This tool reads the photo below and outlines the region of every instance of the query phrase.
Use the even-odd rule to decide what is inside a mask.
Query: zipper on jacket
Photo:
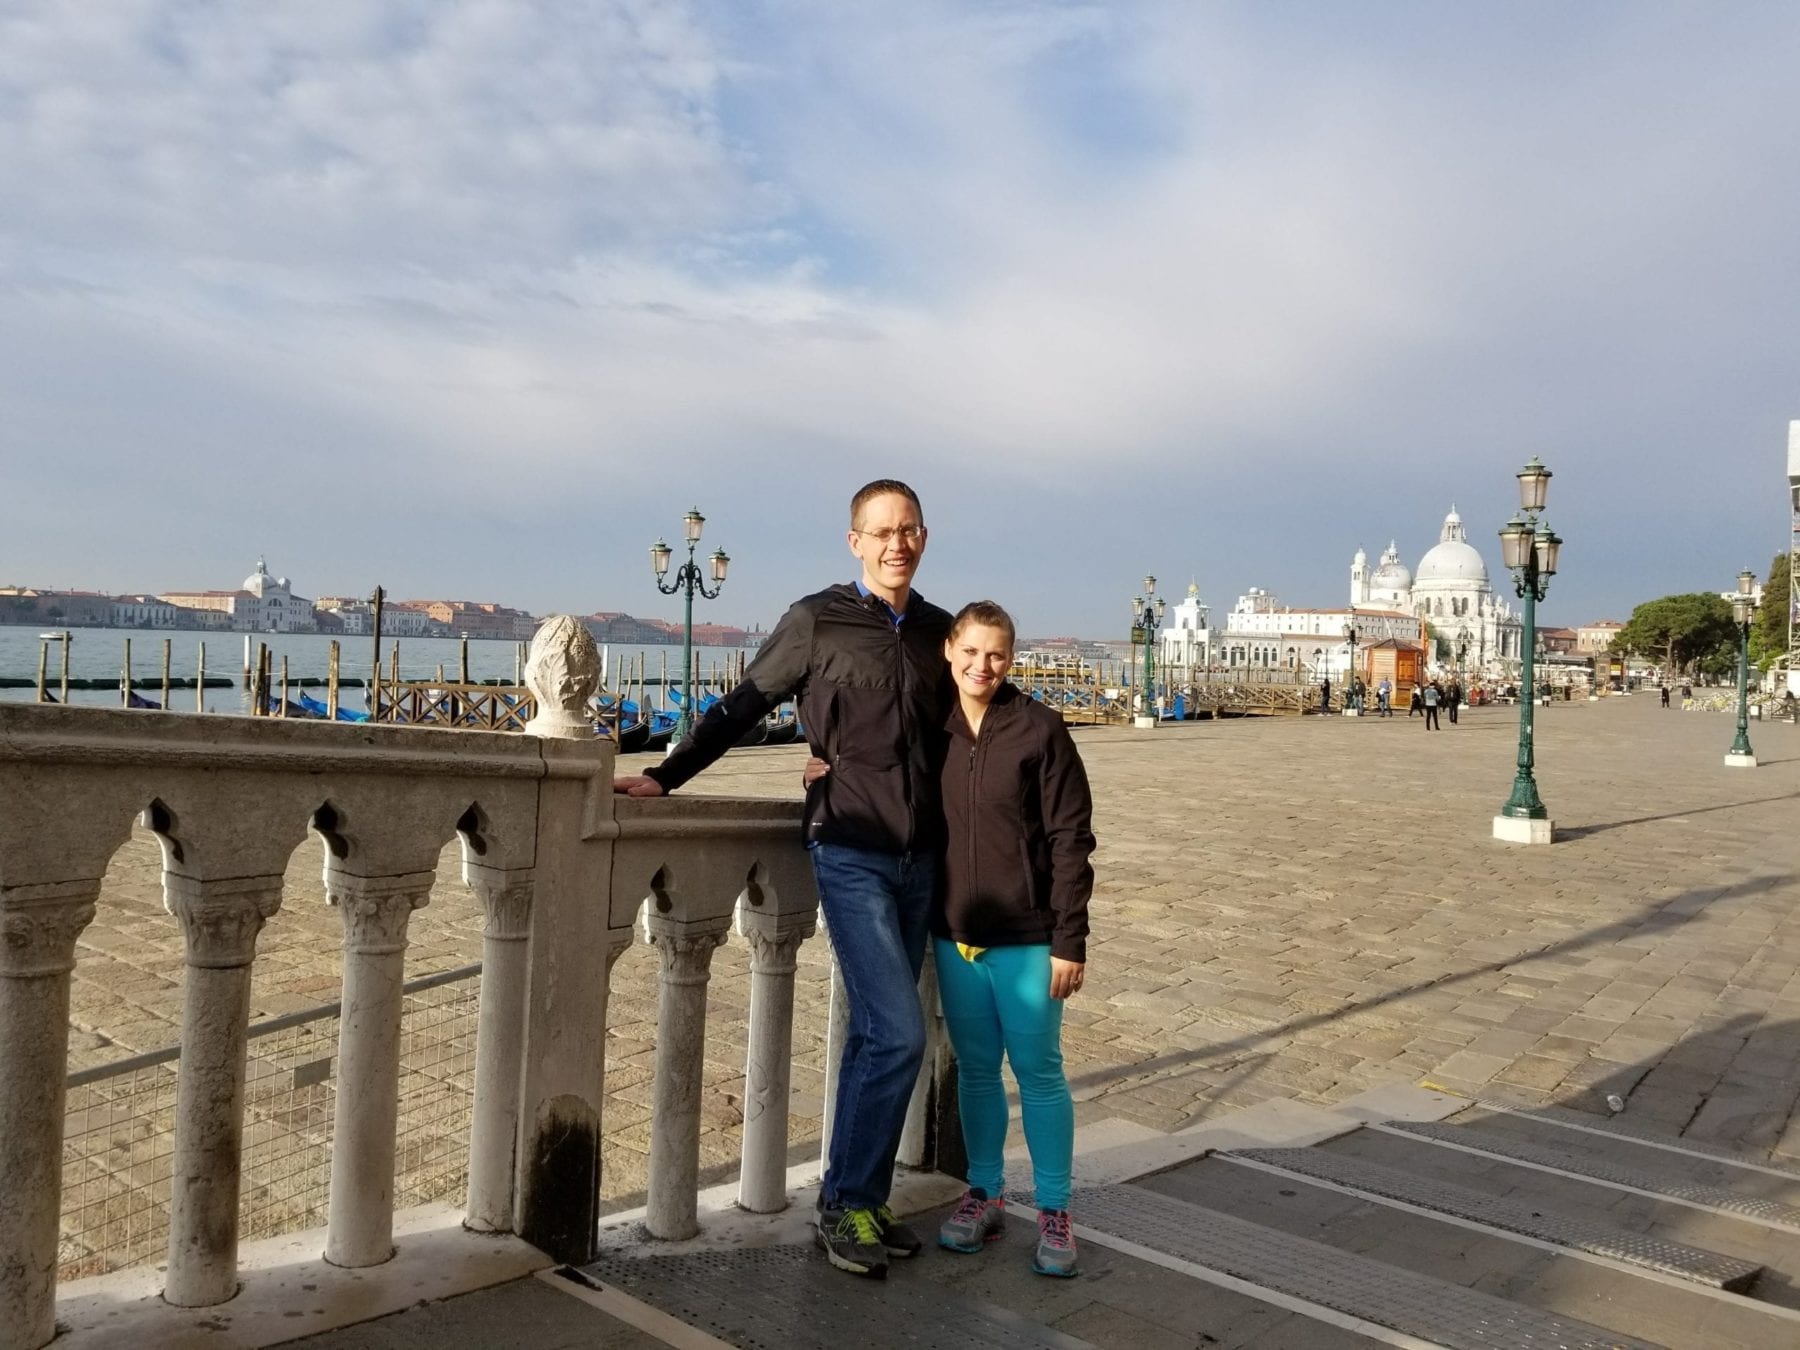
[[[977,731],[969,749],[966,793],[965,818],[967,833],[968,874],[970,886],[974,886],[979,875],[977,868],[977,830],[975,826],[975,790],[978,779],[977,759],[980,749],[979,733]]]

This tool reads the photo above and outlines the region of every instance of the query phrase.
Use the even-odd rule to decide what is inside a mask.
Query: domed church
[[[1351,607],[1393,608],[1425,620],[1436,640],[1429,657],[1438,667],[1455,668],[1460,655],[1462,669],[1477,671],[1495,665],[1520,661],[1523,624],[1508,602],[1494,595],[1482,556],[1468,541],[1461,517],[1453,507],[1444,520],[1438,543],[1421,558],[1415,572],[1407,570],[1393,541],[1371,573],[1366,552],[1359,548],[1351,565]]]

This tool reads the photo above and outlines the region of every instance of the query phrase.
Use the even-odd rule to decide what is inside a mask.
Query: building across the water
[[[1227,668],[1284,669],[1315,678],[1340,679],[1350,666],[1349,631],[1354,624],[1359,650],[1386,641],[1417,643],[1420,638],[1420,621],[1402,610],[1375,605],[1346,608],[1297,608],[1281,605],[1275,595],[1263,588],[1252,588],[1237,601],[1229,615],[1224,633],[1216,639],[1217,665]]]
[[[155,599],[185,610],[198,611],[203,615],[224,615],[224,619],[201,619],[202,623],[248,632],[312,632],[316,630],[311,601],[295,595],[287,578],[270,575],[264,558],[258,557],[256,570],[234,591],[160,592]]]

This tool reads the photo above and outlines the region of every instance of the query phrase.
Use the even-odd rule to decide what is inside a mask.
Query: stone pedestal
[[[1527,819],[1501,815],[1494,818],[1493,838],[1505,842],[1528,844],[1549,844],[1553,842],[1553,822],[1547,819]]]
[[[1362,710],[1355,708],[1346,708],[1342,710],[1342,716],[1347,717],[1358,717],[1362,716]]]
[[[1158,718],[1146,715],[1136,715],[1133,719],[1133,726],[1140,729],[1155,729],[1158,725]]]
[[[1747,754],[1729,753],[1724,756],[1724,763],[1727,767],[1754,768],[1759,764],[1755,754]]]

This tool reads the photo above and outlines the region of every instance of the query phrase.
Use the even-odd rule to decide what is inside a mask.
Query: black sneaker
[[[882,1247],[890,1258],[905,1259],[916,1255],[923,1249],[923,1241],[911,1227],[899,1219],[887,1205],[882,1205],[874,1211]]]
[[[888,1267],[888,1254],[883,1245],[881,1229],[874,1210],[866,1208],[844,1209],[829,1206],[819,1209],[815,1238],[833,1266],[850,1273],[884,1280]]]

